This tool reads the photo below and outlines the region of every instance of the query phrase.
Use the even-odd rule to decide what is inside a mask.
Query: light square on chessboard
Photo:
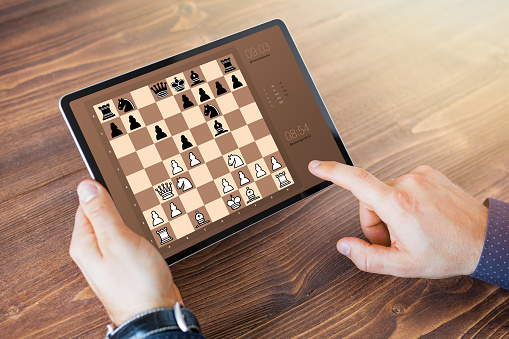
[[[228,215],[229,215],[228,207],[225,204],[223,198],[219,198],[207,204],[206,203],[205,207],[211,219],[211,222],[213,222],[221,219]]]
[[[190,176],[189,172],[183,172],[176,175],[171,178],[173,185],[177,191],[180,198],[182,199],[183,196],[188,195],[194,190],[196,190],[196,185],[193,180],[194,179]],[[186,189],[184,192],[185,187],[186,188],[185,184],[186,180],[184,179],[186,179],[191,183],[191,187]],[[182,178],[183,180],[181,185],[179,189],[178,183]]]
[[[190,129],[190,131],[192,134],[198,146],[199,146],[213,139],[214,139],[212,132],[210,130],[209,126],[205,123],[202,124]]]
[[[223,158],[225,163],[228,167],[230,172],[232,172],[237,169],[238,169],[247,164],[242,153],[239,149],[235,149],[231,151],[223,154]],[[240,157],[241,161],[240,163],[236,158],[235,160],[235,155]]]
[[[248,167],[250,174],[250,178],[253,178],[254,181],[256,181],[267,176],[270,176],[271,172],[269,171],[265,162],[264,159],[257,159],[257,160],[250,163],[248,163],[247,167]],[[261,169],[260,174],[256,169],[256,165],[259,165]],[[263,176],[262,173],[266,173]],[[259,177],[257,176],[260,175]]]
[[[191,190],[193,191],[185,192],[186,193],[180,195],[179,197],[185,210],[188,211],[194,210],[199,208],[203,206],[204,204],[202,200],[198,190]]]
[[[123,135],[121,136],[116,138],[110,141],[110,144],[117,158],[120,158],[135,152],[135,149],[128,135]]]
[[[259,160],[263,162],[261,153],[260,152],[256,143],[254,142],[240,148],[241,153],[244,155],[244,160],[246,163],[250,163],[254,161]]]
[[[272,174],[272,179],[273,177],[274,182],[278,188],[278,190],[285,189],[289,187],[290,185],[294,183],[293,180],[293,179],[288,169],[289,168],[284,167],[277,171]],[[281,188],[279,179],[275,176],[280,174],[284,172],[285,176],[287,179],[291,184],[282,187]]]
[[[254,142],[254,139],[247,125],[233,131],[232,133],[236,143],[238,146],[240,148]]]
[[[232,93],[228,93],[221,96],[215,99],[219,107],[218,107],[220,111],[222,114],[226,114],[235,110],[239,108],[239,107]]]
[[[182,152],[181,154],[182,158],[186,164],[187,168],[190,170],[193,168],[198,168],[196,167],[204,166],[204,162],[203,157],[198,147],[193,147],[193,148]],[[194,164],[191,163],[193,154],[196,159]]]
[[[153,104],[148,105],[139,109],[140,114],[142,117],[146,125],[150,125],[159,121],[163,119],[162,115],[157,104],[153,103]]]
[[[188,162],[185,162],[181,154],[178,154],[174,156],[163,161],[163,163],[167,170],[171,178],[179,175],[188,171]],[[172,161],[175,161],[178,166],[182,169],[182,171],[175,174],[173,174],[173,170]]]
[[[271,135],[269,135],[257,140],[256,141],[256,142],[260,151],[260,152],[264,157],[270,154],[278,151],[278,149],[276,145],[274,140]]]
[[[103,123],[107,122],[113,119],[114,118],[119,117],[119,114],[113,102],[113,100],[108,100],[106,101],[101,103],[93,106],[93,107],[95,114],[100,122]],[[109,105],[109,111],[114,114],[113,115],[105,120],[103,120],[104,116],[103,112],[98,108],[107,105]],[[107,108],[105,108],[105,111],[107,111]]]
[[[203,74],[200,68],[198,66],[186,71],[183,72],[185,77],[185,79],[190,86],[192,88],[200,85],[206,82]],[[192,76],[191,76],[193,73],[195,78],[197,75],[197,82],[194,81]]]
[[[225,75],[228,85],[230,88],[232,92],[239,90],[239,89],[247,87],[246,84],[245,80],[240,70],[237,70],[232,72]],[[235,84],[233,80],[235,76],[237,79],[235,82]],[[238,86],[235,88],[233,87]]]
[[[169,88],[169,84],[164,79],[159,81],[149,84],[148,88],[149,87],[153,97],[156,102],[172,96],[172,93]]]
[[[164,120],[159,121],[148,126],[147,125],[147,129],[149,133],[153,143],[157,143],[162,141],[166,139],[170,139],[171,134]],[[156,129],[156,127],[160,127],[160,132],[158,133]],[[157,139],[158,135],[160,139],[158,141]]]
[[[203,206],[198,209],[195,210],[188,213],[188,216],[195,229],[200,227],[204,227],[208,226],[211,222],[211,220],[210,216],[208,212],[204,206]],[[202,224],[204,225],[200,225],[196,217],[199,213],[203,216],[203,220],[209,222]]]
[[[131,94],[127,93],[120,96],[115,97],[112,99],[120,116],[124,115],[133,111],[137,109],[137,107]]]
[[[163,204],[170,201],[175,198],[178,197],[179,192],[178,191],[171,180],[167,179],[162,181],[158,183],[152,187],[152,193],[157,199],[159,204]],[[168,192],[168,188],[171,188],[171,196],[167,195],[166,196],[164,195],[167,190]],[[165,201],[163,198],[163,196],[167,198]],[[168,186],[165,185],[168,184]]]
[[[186,90],[184,91],[179,93],[175,95],[175,99],[178,106],[181,111],[183,112],[191,108],[198,106],[199,104],[195,99],[193,95],[191,90]]]
[[[148,188],[139,192],[135,194],[135,198],[139,206],[142,211],[143,212],[154,207],[155,206],[160,205],[160,201],[157,196],[158,194],[154,191],[153,187],[148,187]]]
[[[203,166],[198,166],[189,170],[189,174],[191,175],[192,181],[198,187],[212,181],[213,179],[206,165],[201,165]]]
[[[246,125],[246,123],[240,109],[238,109],[233,111],[226,115],[225,116],[226,121],[232,131]]]
[[[109,120],[107,124],[102,124],[103,129],[105,134],[110,141],[115,138],[118,138],[123,135],[127,134],[122,122],[120,118],[116,117],[110,120]]]
[[[179,93],[181,93],[190,88],[190,86],[183,74],[182,72],[181,72],[177,74],[166,78],[166,80],[168,84],[169,89],[170,89],[172,94],[175,95]],[[184,89],[179,91],[175,89],[177,88],[171,85],[177,81],[182,80],[184,81]]]
[[[142,127],[137,129],[129,134],[129,137],[135,149],[138,150],[146,147],[153,144],[153,142],[149,132],[146,127]]]
[[[136,153],[137,152],[133,152],[123,157],[117,157],[117,158],[124,173],[124,175],[129,175],[143,169],[143,166]]]
[[[180,152],[182,152],[188,150],[197,146],[197,144],[194,138],[189,130],[186,130],[185,132],[174,135],[172,137]],[[189,142],[192,146],[187,147],[189,148],[184,149],[184,147],[188,146],[188,143]],[[187,139],[188,142],[184,141]]]
[[[235,182],[236,186],[240,188],[244,187],[248,185],[254,181],[250,171],[248,167],[247,166],[243,166],[241,167],[236,169],[230,173],[232,176]],[[240,183],[241,174],[243,174],[244,178],[249,181],[242,184]]]
[[[202,144],[198,145],[199,150],[202,155],[204,161],[207,162],[211,161],[222,156],[222,154],[215,140],[211,140]],[[207,125],[203,125],[207,128],[207,132],[209,130],[208,129]]]
[[[238,147],[232,133],[227,133],[222,136],[223,137],[217,138],[215,140],[221,153],[225,154],[229,153],[238,148]]]
[[[205,118],[199,106],[196,106],[184,112],[183,113],[182,115],[189,129],[197,126],[202,124],[206,122]]]
[[[229,74],[236,70],[239,70],[238,65],[235,60],[235,59],[232,54],[230,54],[216,60],[221,70],[223,75],[225,74]],[[233,70],[230,71],[226,69],[226,68],[222,61],[227,61],[225,60],[229,58],[230,59],[229,61],[233,67]]]
[[[247,124],[250,124],[258,120],[263,118],[263,117],[255,101],[252,103],[247,105],[240,108],[240,109]]]
[[[186,236],[194,231],[194,227],[191,221],[188,216],[184,216],[184,217],[174,220],[170,221],[171,227],[177,238],[178,239]]]
[[[216,159],[209,161],[204,165],[207,166],[210,173],[213,179],[216,179],[223,176],[224,175],[230,173],[230,171],[227,165],[222,157],[220,157],[216,158]]]
[[[263,197],[260,192],[256,183],[254,182],[253,182],[246,185],[241,190],[240,188],[240,192],[247,206],[251,204],[254,204],[260,201]],[[248,190],[252,190],[254,198],[249,197],[248,192]]]
[[[216,60],[212,60],[212,61],[206,63],[200,66],[201,71],[204,77],[203,81],[204,80],[208,82],[221,77],[223,76],[223,73],[217,61]]]
[[[174,135],[181,133],[188,130],[189,129],[185,120],[182,114],[178,114],[165,119],[165,122],[170,131],[171,134]],[[179,142],[175,144],[179,145]]]
[[[145,170],[141,170],[137,172],[127,176],[126,177],[130,187],[133,193],[134,194],[138,193],[152,186],[147,174],[146,174]]]
[[[138,110],[135,110],[123,115],[120,117],[123,124],[124,128],[127,133],[129,133],[143,127],[145,127],[145,124]]]
[[[171,227],[171,225],[165,225],[165,226],[152,229],[151,232],[154,238],[154,242],[156,243],[159,248],[162,247],[167,246],[177,239],[177,238]],[[165,228],[168,235],[172,240],[166,242],[162,244],[161,243],[161,236],[156,232],[162,230]]]
[[[222,197],[224,204],[227,208],[228,213],[230,214],[239,212],[242,209],[246,206],[245,201],[240,191],[236,190],[237,191],[233,191]],[[240,197],[240,207],[233,209],[229,206],[227,202],[233,198],[235,198],[236,197]]]
[[[211,133],[213,134],[214,138],[219,138],[223,136],[231,131],[224,117],[222,115],[207,121],[207,124]],[[220,129],[221,127],[223,132],[219,132],[216,128],[215,129],[216,121],[220,124]]]
[[[172,157],[176,155],[180,152],[176,145],[174,140],[170,137],[168,137],[161,140],[155,144],[158,151],[162,160],[165,160]]]
[[[155,101],[154,96],[153,98],[150,88],[147,86],[145,86],[130,92],[131,95],[134,101],[135,106],[139,111],[139,109],[154,103]]]
[[[215,97],[213,92],[207,83],[203,83],[199,85],[191,88],[194,98],[194,102],[201,104],[209,101]],[[204,94],[203,96],[200,94],[200,90],[203,90]]]
[[[152,144],[142,149],[138,150],[137,151],[140,160],[142,164],[145,168],[149,167],[157,163],[162,161],[162,160],[158,152],[156,147]]]
[[[207,204],[221,197],[221,196],[218,190],[214,181],[212,181],[197,187],[197,189],[204,204]]]
[[[208,82],[208,84],[212,91],[214,95],[214,97],[218,97],[226,94],[231,92],[230,89],[227,84],[226,80],[222,75],[221,77]]]
[[[161,182],[165,181],[169,181],[170,177],[170,175],[167,170],[163,162],[159,162],[149,167],[145,168],[145,172],[146,172],[152,185],[160,184]]]
[[[275,183],[273,179],[275,179],[269,174],[267,174],[267,175],[263,177],[256,181],[257,186],[262,197],[263,198],[267,197],[273,194],[278,191],[279,186]]]
[[[286,167],[286,165],[279,151],[277,151],[265,156],[264,157],[264,161],[271,172],[277,171],[281,168]],[[272,156],[280,166],[276,165],[279,168],[273,168],[274,164],[272,162]]]
[[[162,205],[163,210],[165,211],[166,215],[170,222],[170,223],[180,218],[185,217],[187,211],[185,210],[179,197],[175,197],[170,200],[168,200],[164,203]],[[176,209],[180,211],[181,213],[173,217],[171,217],[171,206],[172,202],[176,207]]]
[[[227,195],[236,190],[237,190],[238,187],[231,173],[228,173],[216,179],[214,179],[214,182],[218,191],[221,196],[223,196]],[[225,179],[230,186],[233,187],[233,190],[225,193],[223,183],[223,179]]]
[[[143,214],[148,225],[150,229],[162,227],[167,226],[169,226],[169,221],[161,205],[157,205],[150,209],[143,212]],[[152,212],[156,212],[157,214],[164,222],[156,225],[154,227],[154,221],[152,216]]]
[[[248,126],[255,140],[261,139],[262,138],[270,134],[270,132],[267,126],[265,121],[262,119],[260,119],[256,121],[249,124]]]
[[[181,111],[179,106],[178,105],[174,96],[170,96],[161,100],[156,103],[163,118],[167,118],[174,115],[179,114]]]
[[[237,102],[238,106],[241,107],[245,106],[255,101],[253,97],[249,88],[245,86],[242,87],[234,91],[233,94],[234,97]]]

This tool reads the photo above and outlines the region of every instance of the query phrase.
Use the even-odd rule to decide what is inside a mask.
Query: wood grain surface
[[[89,176],[58,109],[58,100],[63,94],[279,16],[286,21],[309,69],[356,165],[367,169],[383,180],[395,178],[424,163],[440,170],[481,201],[489,196],[509,202],[509,5],[508,1],[463,0],[420,1],[386,0],[242,1],[212,0],[194,1],[2,0],[0,8],[0,338],[102,338],[109,322],[106,312],[67,253],[77,204],[76,184]],[[334,249],[337,240],[345,236],[361,236],[356,198],[341,188],[334,187],[293,206],[171,267],[187,306],[197,315],[208,338],[336,338],[503,337],[509,332],[509,292],[466,276],[441,280],[405,279],[362,273]]]

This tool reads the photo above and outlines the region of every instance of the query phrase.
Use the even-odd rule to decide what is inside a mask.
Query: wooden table
[[[352,1],[323,0],[307,1],[197,1],[3,0],[0,5],[0,331],[2,338],[103,337],[108,320],[106,312],[67,253],[77,205],[76,184],[89,176],[58,109],[58,99],[65,93],[130,70],[275,17],[285,19],[355,163],[387,181],[425,163],[434,166],[480,200],[489,196],[509,202],[509,2],[503,1],[468,0],[414,1],[390,0]],[[367,338],[454,337],[500,337],[509,331],[509,292],[465,276],[443,280],[405,279],[363,273],[335,250],[335,242],[343,236],[361,236],[357,201],[348,191],[335,187],[295,205],[171,267],[185,301],[200,320],[207,338],[298,338],[351,337]]]

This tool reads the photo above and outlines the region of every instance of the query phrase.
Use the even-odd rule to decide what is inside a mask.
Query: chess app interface
[[[81,128],[117,206],[128,226],[148,239],[166,258],[261,212],[321,182],[307,171],[307,163],[314,158],[342,161],[341,154],[330,131],[279,27],[272,27],[265,30],[202,53],[90,95],[71,104]]]

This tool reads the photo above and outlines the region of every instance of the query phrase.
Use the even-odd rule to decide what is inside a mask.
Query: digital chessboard
[[[95,105],[94,109],[118,161],[145,219],[146,226],[150,229],[160,247],[189,234],[259,201],[293,184],[292,176],[283,159],[247,83],[233,55],[229,54],[196,66]]]

